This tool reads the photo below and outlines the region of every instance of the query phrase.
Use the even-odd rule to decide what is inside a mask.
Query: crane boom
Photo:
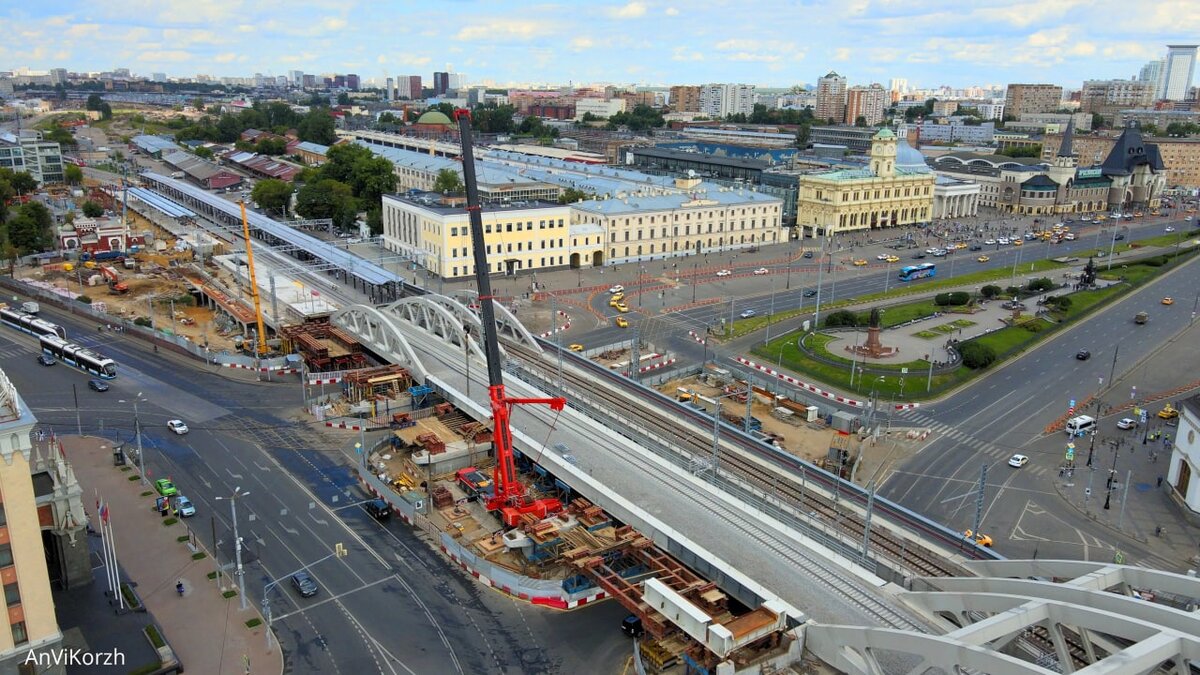
[[[243,200],[238,202],[240,206],[249,272],[250,283],[257,325],[258,337],[256,351],[260,356],[268,352],[261,308],[261,301],[256,279],[252,247],[245,205]]]
[[[505,394],[490,280],[479,194],[475,169],[469,110],[459,109],[454,112],[458,122],[462,149],[463,169],[474,261],[489,382],[489,396],[493,420],[493,440],[496,463],[493,473],[493,496],[487,500],[487,509],[500,511],[503,522],[510,526],[515,526],[522,514],[531,513],[543,518],[562,509],[562,504],[556,499],[529,500],[525,487],[518,478],[512,452],[511,413],[514,405],[544,404],[556,411],[562,411],[566,402],[564,398],[510,398]]]

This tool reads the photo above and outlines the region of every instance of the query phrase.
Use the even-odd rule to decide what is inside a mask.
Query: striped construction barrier
[[[706,338],[702,338],[694,331],[688,330],[688,336],[692,339],[699,344],[706,345],[707,341]]]
[[[356,431],[370,430],[371,426],[363,424],[355,424],[342,421],[343,422],[326,421],[325,426],[330,428],[351,430]]]
[[[656,363],[641,367],[638,370],[639,374],[648,372],[666,367],[677,362],[677,358],[671,358],[657,363]],[[621,374],[624,376],[629,376],[631,371],[627,371]]]
[[[223,366],[223,367],[250,370],[260,372],[269,372],[277,374],[290,374],[300,372],[299,369],[293,368],[281,368],[257,367],[232,363],[219,364]]]
[[[538,337],[545,338],[560,332],[568,330],[571,326],[570,318],[563,310],[557,310],[556,314],[566,319],[566,323],[561,326],[539,334]]]
[[[866,402],[848,398],[835,393],[826,391],[765,366],[739,356],[732,358],[737,362],[769,375],[812,393],[852,407],[861,408],[866,407]]]
[[[327,378],[307,379],[307,386],[315,386],[338,383],[342,380],[342,376],[336,376],[334,377]]]

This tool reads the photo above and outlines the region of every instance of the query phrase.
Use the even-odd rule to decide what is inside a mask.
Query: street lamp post
[[[247,609],[244,579],[244,569],[242,559],[242,540],[238,531],[238,524],[236,507],[237,499],[248,496],[249,492],[242,492],[239,485],[229,497],[215,497],[216,500],[226,500],[230,502],[235,548],[236,574],[238,580],[240,601],[240,606],[243,611]]]
[[[144,456],[141,433],[140,432],[140,417],[138,409],[138,403],[143,401],[141,391],[136,396],[132,401],[135,414],[135,433],[138,455],[138,467],[141,478],[141,484],[145,485],[149,484],[146,478],[144,463]],[[125,400],[119,400],[120,403],[125,403]]]

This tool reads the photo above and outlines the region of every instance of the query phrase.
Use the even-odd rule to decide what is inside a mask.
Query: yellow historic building
[[[929,222],[933,216],[934,186],[936,177],[919,152],[906,145],[901,146],[904,152],[898,157],[898,139],[892,131],[883,128],[872,137],[868,167],[800,176],[797,204],[797,223],[809,236],[849,231],[872,230]]]

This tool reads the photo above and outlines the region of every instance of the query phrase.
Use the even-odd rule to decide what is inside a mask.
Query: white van
[[[1065,426],[1065,430],[1068,435],[1073,437],[1078,436],[1083,436],[1096,430],[1096,421],[1093,417],[1085,415],[1079,415],[1068,420]]]

